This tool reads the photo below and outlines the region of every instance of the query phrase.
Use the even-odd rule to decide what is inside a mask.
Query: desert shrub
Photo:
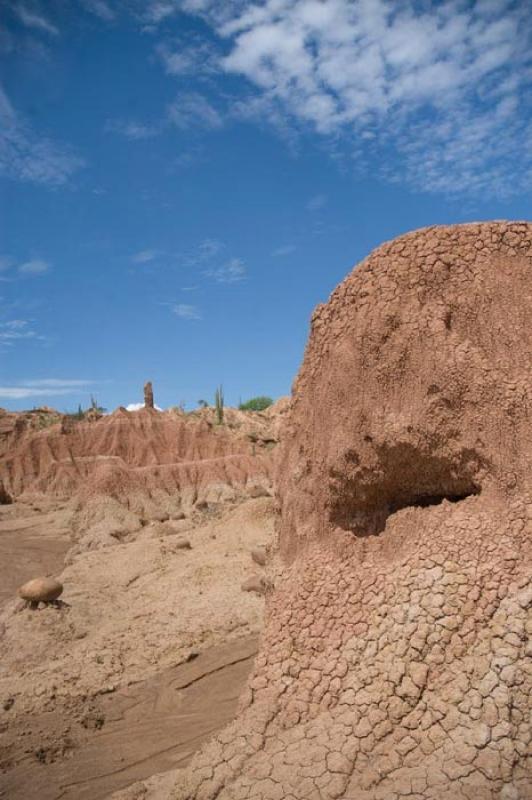
[[[243,403],[239,403],[239,409],[245,411],[262,411],[264,410],[273,404],[273,399],[267,396],[257,396]]]
[[[36,420],[34,424],[36,428],[40,430],[45,428],[50,427],[57,423],[59,419],[58,415],[39,415]]]
[[[64,416],[70,419],[75,422],[78,421],[83,421],[85,417],[85,410],[84,412],[80,403],[77,411],[71,411],[67,410],[64,412]]]
[[[63,415],[75,422],[80,422],[90,417],[89,412],[95,412],[99,415],[102,415],[106,413],[107,409],[99,405],[96,398],[91,395],[89,408],[83,409],[80,403],[78,406],[78,410],[74,412],[72,411],[66,411]]]

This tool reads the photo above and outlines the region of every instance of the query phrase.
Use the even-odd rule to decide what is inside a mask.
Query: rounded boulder
[[[42,602],[46,603],[53,602],[59,598],[63,591],[63,585],[56,579],[45,577],[38,577],[27,582],[18,589],[19,596],[24,600],[37,603]]]

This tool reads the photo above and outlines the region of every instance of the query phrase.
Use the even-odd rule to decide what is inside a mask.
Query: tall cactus
[[[224,414],[224,399],[223,388],[221,384],[216,390],[215,395],[215,404],[217,423],[219,425],[223,424]]]

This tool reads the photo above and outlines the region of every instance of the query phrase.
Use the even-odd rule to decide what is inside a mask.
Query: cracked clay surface
[[[304,361],[294,388],[293,408],[281,455],[277,488],[281,511],[277,547],[269,566],[276,583],[268,598],[266,628],[237,719],[198,753],[171,793],[173,800],[400,800],[531,800],[532,780],[529,763],[532,674],[531,621],[532,445],[532,223],[484,223],[420,230],[381,246],[356,268],[315,313]]]

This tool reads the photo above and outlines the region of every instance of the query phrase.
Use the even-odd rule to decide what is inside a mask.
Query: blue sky
[[[372,247],[405,231],[427,225],[495,218],[531,219],[532,157],[532,25],[529,1],[393,0],[267,0],[258,4],[241,0],[10,0],[0,8],[0,406],[16,409],[48,404],[65,410],[88,404],[91,393],[108,409],[140,400],[143,381],[152,379],[159,406],[210,400],[220,382],[230,404],[257,394],[287,395],[302,357],[311,311]]]

